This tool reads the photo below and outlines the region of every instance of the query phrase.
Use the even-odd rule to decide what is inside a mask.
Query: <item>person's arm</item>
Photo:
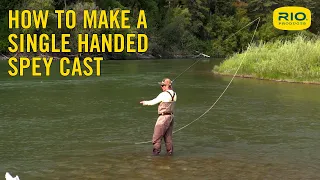
[[[139,102],[142,103],[144,105],[154,105],[160,103],[162,100],[163,102],[163,95],[165,94],[161,93],[157,96],[157,97],[151,100],[147,101],[143,101]]]

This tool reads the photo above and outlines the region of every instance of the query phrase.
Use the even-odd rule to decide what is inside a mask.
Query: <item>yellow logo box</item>
[[[282,30],[303,30],[309,28],[311,25],[311,12],[309,9],[302,7],[292,6],[288,6],[286,7],[282,7],[278,8],[273,11],[273,24],[275,28]]]

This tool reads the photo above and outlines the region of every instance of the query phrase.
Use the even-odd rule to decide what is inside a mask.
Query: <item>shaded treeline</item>
[[[306,7],[310,9],[312,13],[312,26],[307,30],[302,32],[308,36],[320,33],[320,2],[311,0],[267,0],[263,1],[259,0],[97,0],[93,1],[85,0],[4,0],[0,4],[0,48],[1,54],[8,54],[8,48],[9,44],[8,37],[9,33],[43,33],[50,34],[54,33],[58,36],[63,33],[70,33],[72,37],[70,42],[72,50],[76,51],[77,43],[76,34],[83,33],[96,33],[100,34],[117,33],[147,33],[149,40],[149,47],[147,54],[157,57],[169,58],[190,55],[199,52],[215,57],[222,57],[242,50],[246,48],[251,38],[255,25],[249,26],[234,36],[229,36],[260,16],[261,18],[260,24],[254,40],[272,41],[284,38],[286,39],[291,38],[297,33],[302,31],[284,31],[275,29],[272,23],[272,11],[277,7],[293,5]],[[148,29],[138,29],[134,28],[128,29],[83,29],[81,25],[81,14],[84,9],[92,9],[109,10],[114,8],[131,9],[130,20],[132,26],[137,22],[138,14],[140,9],[145,10],[148,24]],[[8,9],[48,9],[52,11],[49,17],[48,28],[44,29],[12,30],[8,29]],[[65,28],[61,29],[56,28],[57,19],[53,12],[54,9],[72,9],[77,12],[79,25],[74,29],[70,30]],[[137,54],[123,53],[104,53],[110,57],[117,57],[121,60]]]

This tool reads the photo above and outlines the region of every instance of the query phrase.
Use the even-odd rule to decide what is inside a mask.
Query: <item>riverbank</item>
[[[186,59],[207,58],[211,58],[211,57],[205,54],[197,52],[198,53],[192,54],[186,54],[182,55],[180,54],[176,54],[172,56],[166,56],[164,57],[160,55],[154,55],[147,53],[111,53],[95,54],[93,55],[89,53],[85,54],[76,54],[56,53],[49,53],[33,54],[21,53],[17,53],[13,55],[5,54],[7,55],[1,54],[0,55],[0,60],[7,60],[11,57],[17,57],[15,58],[24,57],[30,58],[35,57],[52,57],[55,59],[59,59],[63,57],[68,57],[70,58],[75,57],[79,57],[81,60],[83,57],[94,56],[101,56],[105,58],[103,59],[110,60],[132,60],[153,59],[151,60],[160,59]],[[214,58],[218,58],[220,57],[216,57]]]
[[[320,82],[312,81],[296,81],[288,79],[280,79],[282,80],[276,79],[260,78],[255,77],[251,75],[237,75],[234,77],[246,78],[251,79],[255,79],[271,81],[280,82],[292,83],[303,84],[311,84],[320,85]],[[232,76],[235,74],[220,73],[214,72],[214,74],[222,76]]]
[[[305,83],[312,84],[320,84],[320,37],[315,37],[311,39],[303,36],[296,36],[292,41],[286,40],[282,41],[278,40],[274,42],[262,43],[255,45],[251,45],[247,52],[235,54],[221,63],[220,65],[214,66],[213,73],[223,75],[234,75],[242,60],[243,60],[243,63],[237,74],[237,77],[253,78],[265,80],[269,80],[285,82]]]

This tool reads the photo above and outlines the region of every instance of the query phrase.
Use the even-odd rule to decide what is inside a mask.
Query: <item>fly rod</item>
[[[179,77],[184,73],[198,62],[202,59],[199,59],[196,61],[186,69],[176,77],[172,80],[172,83]]]

